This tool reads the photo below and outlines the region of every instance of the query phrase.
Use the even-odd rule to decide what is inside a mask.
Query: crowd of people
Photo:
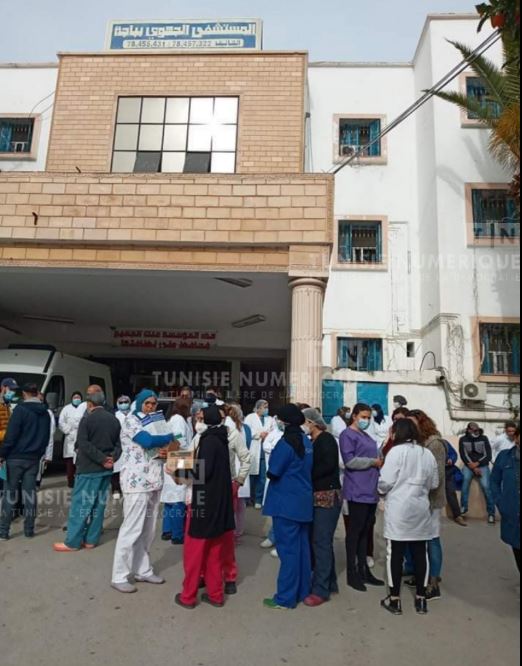
[[[455,523],[466,528],[471,484],[476,478],[485,496],[489,524],[495,525],[498,508],[502,518],[502,540],[512,548],[520,570],[520,428],[516,422],[507,422],[504,435],[491,444],[478,423],[470,423],[459,443],[459,453],[442,436],[435,422],[421,409],[410,410],[404,397],[395,397],[395,410],[389,418],[381,405],[357,404],[353,409],[343,408],[328,426],[319,409],[306,404],[287,404],[272,415],[268,402],[261,400],[246,418],[239,403],[222,401],[217,390],[209,390],[203,400],[195,400],[190,386],[183,389],[166,414],[159,409],[159,396],[152,390],[143,390],[134,398],[119,396],[115,413],[107,408],[103,387],[91,385],[84,394],[76,392],[61,413],[57,424],[64,436],[64,459],[72,495],[64,541],[53,545],[58,554],[95,549],[100,543],[108,497],[123,498],[123,518],[115,548],[111,584],[118,593],[136,594],[139,584],[162,585],[166,581],[154,570],[150,553],[162,512],[162,540],[183,548],[184,582],[174,602],[188,611],[196,608],[198,601],[222,608],[227,596],[238,593],[237,546],[244,532],[248,504],[263,512],[272,525],[261,545],[281,561],[276,593],[263,601],[267,609],[288,610],[302,603],[311,608],[322,606],[339,592],[334,542],[341,515],[345,526],[347,585],[359,594],[371,587],[389,589],[381,607],[396,616],[403,613],[401,594],[403,583],[415,590],[415,611],[425,616],[430,601],[440,599],[444,554],[441,533],[442,515],[447,506]],[[24,534],[29,539],[35,535],[37,485],[46,463],[52,459],[55,421],[36,385],[22,386],[23,401],[12,409],[19,387],[13,378],[0,382],[0,473],[4,486],[0,519],[0,541],[9,540],[11,523],[23,498]],[[375,533],[379,506],[385,514],[383,535],[387,546],[386,581],[375,576]]]

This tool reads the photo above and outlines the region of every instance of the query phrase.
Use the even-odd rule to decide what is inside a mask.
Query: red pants
[[[224,590],[223,577],[225,544],[230,533],[233,541],[233,531],[226,534],[216,539],[195,539],[189,535],[190,525],[190,516],[187,525],[184,548],[184,562],[185,578],[181,598],[182,604],[191,605],[196,603],[202,572],[204,572],[204,577],[207,593],[211,601],[220,604],[224,602]]]

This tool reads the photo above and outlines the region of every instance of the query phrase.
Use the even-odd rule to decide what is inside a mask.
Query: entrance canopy
[[[290,346],[291,298],[287,276],[282,274],[231,274],[206,272],[38,269],[3,269],[3,287],[0,297],[0,347],[9,344],[49,344],[72,354],[97,357],[144,356],[183,358],[188,357],[222,359],[267,358],[274,355],[285,356]],[[119,335],[157,330],[215,332],[216,336],[209,349],[172,349],[123,346]]]

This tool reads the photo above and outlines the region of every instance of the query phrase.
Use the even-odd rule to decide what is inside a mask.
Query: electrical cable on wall
[[[373,146],[381,142],[384,137],[410,117],[450,83],[463,73],[473,62],[487,51],[502,38],[502,34],[498,31],[496,31],[474,50],[471,56],[464,60],[446,75],[411,106],[396,119],[383,129],[380,134],[368,143],[362,146],[349,157],[339,165],[335,165],[327,172],[336,175],[344,168],[360,158]]]

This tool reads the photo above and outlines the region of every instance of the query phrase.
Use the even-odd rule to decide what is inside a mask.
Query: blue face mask
[[[11,402],[15,399],[16,395],[16,392],[11,390],[8,390],[4,395],[4,400],[7,402]]]
[[[119,403],[118,406],[118,410],[122,412],[128,412],[130,409],[130,404],[128,403]]]
[[[269,408],[265,409],[262,415],[262,416],[267,417],[269,416],[269,409],[267,409]]]
[[[364,432],[368,430],[370,426],[370,421],[366,419],[363,419],[357,422],[359,423],[357,424],[360,430]]]
[[[77,408],[78,407],[82,404],[82,400],[77,398],[72,401],[72,405]]]

